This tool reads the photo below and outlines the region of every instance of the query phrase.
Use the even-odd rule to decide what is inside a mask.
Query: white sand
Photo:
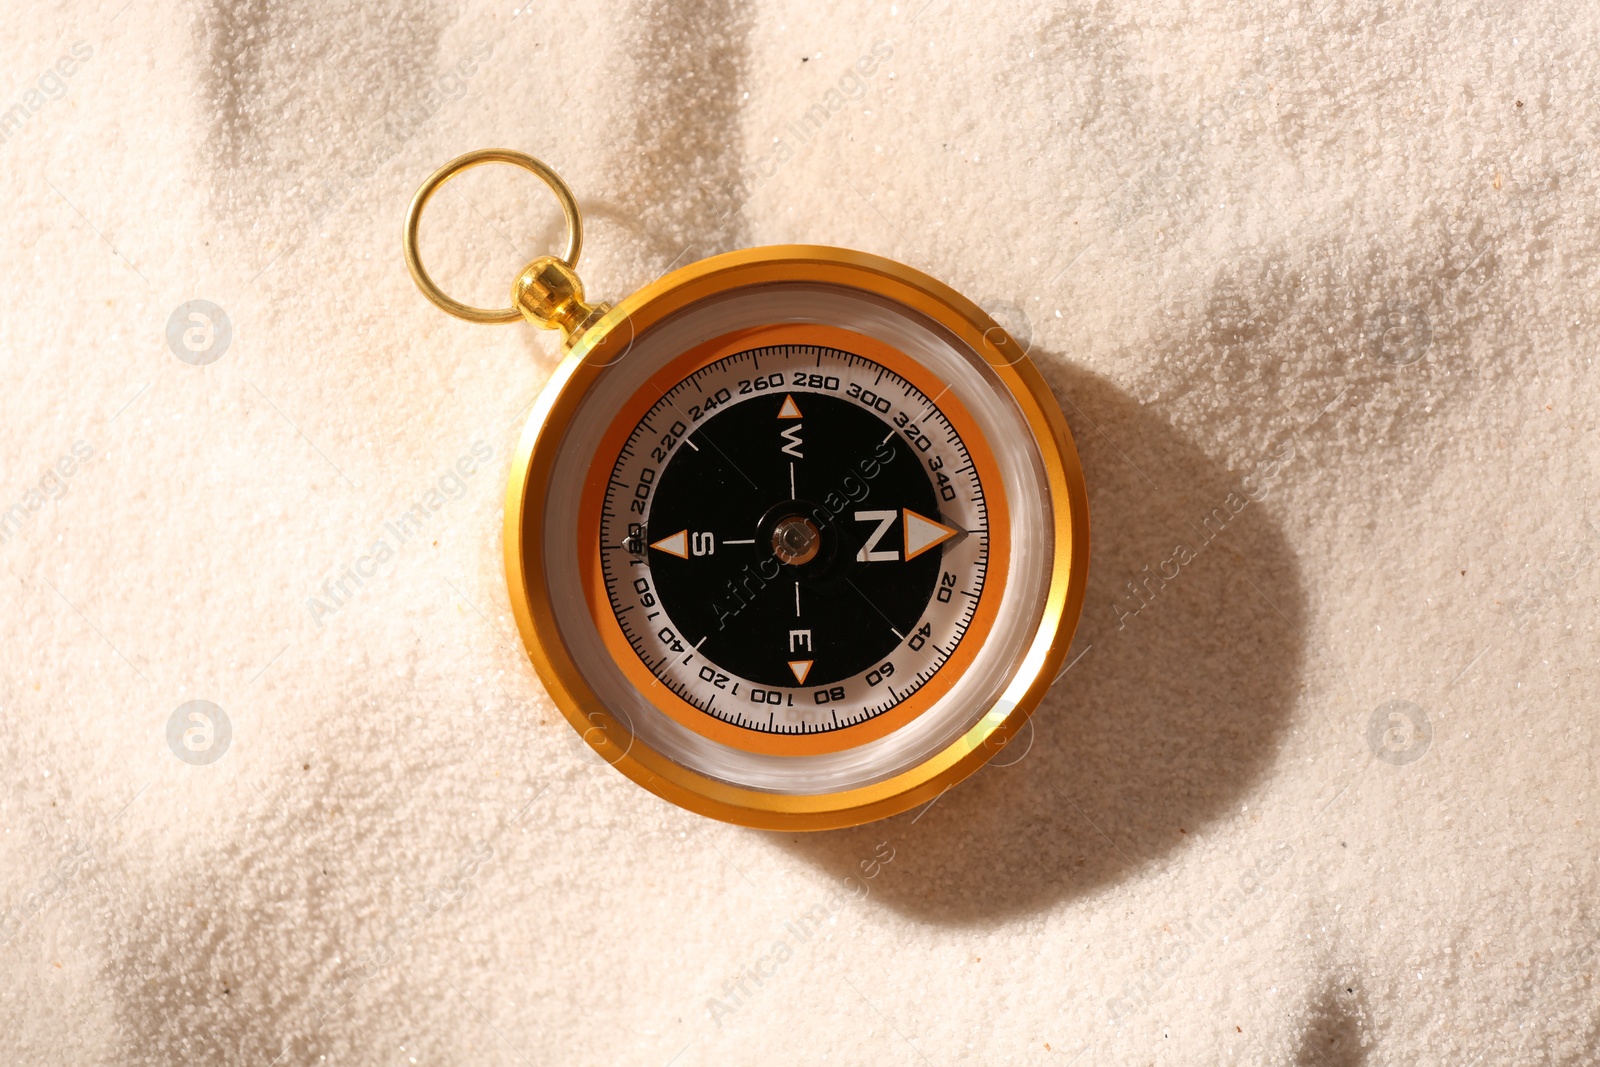
[[[0,1059],[9,1064],[513,1064],[976,1063],[1585,1064],[1600,1059],[1595,821],[1596,527],[1596,17],[1580,5],[1224,5],[1075,3],[1018,16],[995,4],[745,4],[413,5],[112,2],[13,10],[3,42],[4,198],[0,509],[24,505],[5,539],[0,648]],[[503,477],[522,414],[552,365],[553,336],[451,321],[415,294],[399,256],[400,221],[415,184],[450,155],[491,144],[533,151],[568,176],[591,219],[582,272],[596,295],[618,297],[677,262],[744,245],[800,240],[859,247],[924,268],[1026,326],[1083,450],[1097,540],[1077,662],[1042,707],[1028,754],[956,788],[930,810],[850,832],[798,838],[725,827],[673,809],[587,757],[537,685],[509,617],[498,546]],[[494,302],[525,257],[556,247],[553,206],[530,179],[475,172],[428,217],[426,252],[453,291]],[[315,621],[305,604],[443,479],[439,509],[342,607]],[[175,359],[164,334],[174,307],[200,297],[226,309],[232,343],[206,367]],[[234,733],[219,761],[191,767],[167,748],[168,716],[193,698],[220,704]],[[1375,710],[1395,700],[1419,707],[1429,733],[1388,763],[1368,739]],[[860,89],[803,142],[790,126],[839,86]],[[879,41],[893,53],[857,85],[846,72]],[[463,480],[443,477],[475,446],[492,457]]]

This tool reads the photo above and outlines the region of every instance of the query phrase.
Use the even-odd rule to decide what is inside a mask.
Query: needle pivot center
[[[771,540],[773,552],[781,563],[799,566],[809,562],[817,556],[821,546],[821,533],[815,523],[803,516],[793,516],[780,520],[774,527]]]

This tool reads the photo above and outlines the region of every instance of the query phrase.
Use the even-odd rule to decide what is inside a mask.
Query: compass
[[[581,243],[581,218],[566,186],[542,163],[519,153],[493,149],[452,160],[420,189],[407,220],[406,253],[414,278],[436,304],[473,322],[528,321],[564,331],[564,357],[538,399],[512,463],[506,505],[505,550],[510,602],[532,662],[554,701],[595,752],[648,790],[698,813],[760,828],[816,830],[870,821],[931,800],[979,767],[1017,732],[1059,673],[1081,606],[1087,566],[1087,510],[1081,467],[1057,403],[1017,342],[971,302],[925,274],[881,257],[837,248],[788,245],[731,252],[677,269],[614,305],[588,303],[574,269]],[[513,307],[496,311],[461,306],[437,289],[416,255],[417,218],[432,192],[459,170],[497,160],[537,173],[561,198],[571,233],[565,256],[535,259],[513,285]]]

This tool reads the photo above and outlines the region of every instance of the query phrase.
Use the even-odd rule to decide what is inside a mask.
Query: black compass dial
[[[940,552],[929,550],[905,559],[906,514],[937,520],[939,499],[918,455],[902,435],[861,404],[827,394],[778,392],[725,408],[706,419],[662,471],[655,488],[645,540],[660,602],[680,633],[698,641],[701,655],[730,673],[767,686],[824,686],[867,670],[890,655],[915,627],[939,584]]]
[[[923,389],[885,364],[845,350],[813,344],[781,344],[737,351],[700,366],[656,398],[628,434],[605,483],[597,548],[612,619],[653,681],[639,683],[658,700],[673,698],[728,725],[769,734],[814,734],[850,729],[909,701],[951,662],[976,615],[989,565],[989,512],[977,462],[940,399],[948,389]]]

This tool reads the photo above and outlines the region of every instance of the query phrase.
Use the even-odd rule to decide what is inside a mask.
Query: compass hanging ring
[[[501,324],[515,322],[524,313],[516,306],[499,309],[477,308],[452,298],[437,285],[422,263],[419,248],[419,230],[422,211],[434,194],[451,178],[471,168],[488,163],[512,164],[533,173],[553,191],[561,205],[568,232],[566,250],[559,260],[569,271],[576,268],[582,245],[582,226],[581,215],[570,188],[547,164],[525,153],[502,149],[484,149],[463,154],[443,165],[426,180],[413,197],[406,216],[403,243],[406,264],[414,281],[426,297],[437,306],[456,317],[479,324]]]

